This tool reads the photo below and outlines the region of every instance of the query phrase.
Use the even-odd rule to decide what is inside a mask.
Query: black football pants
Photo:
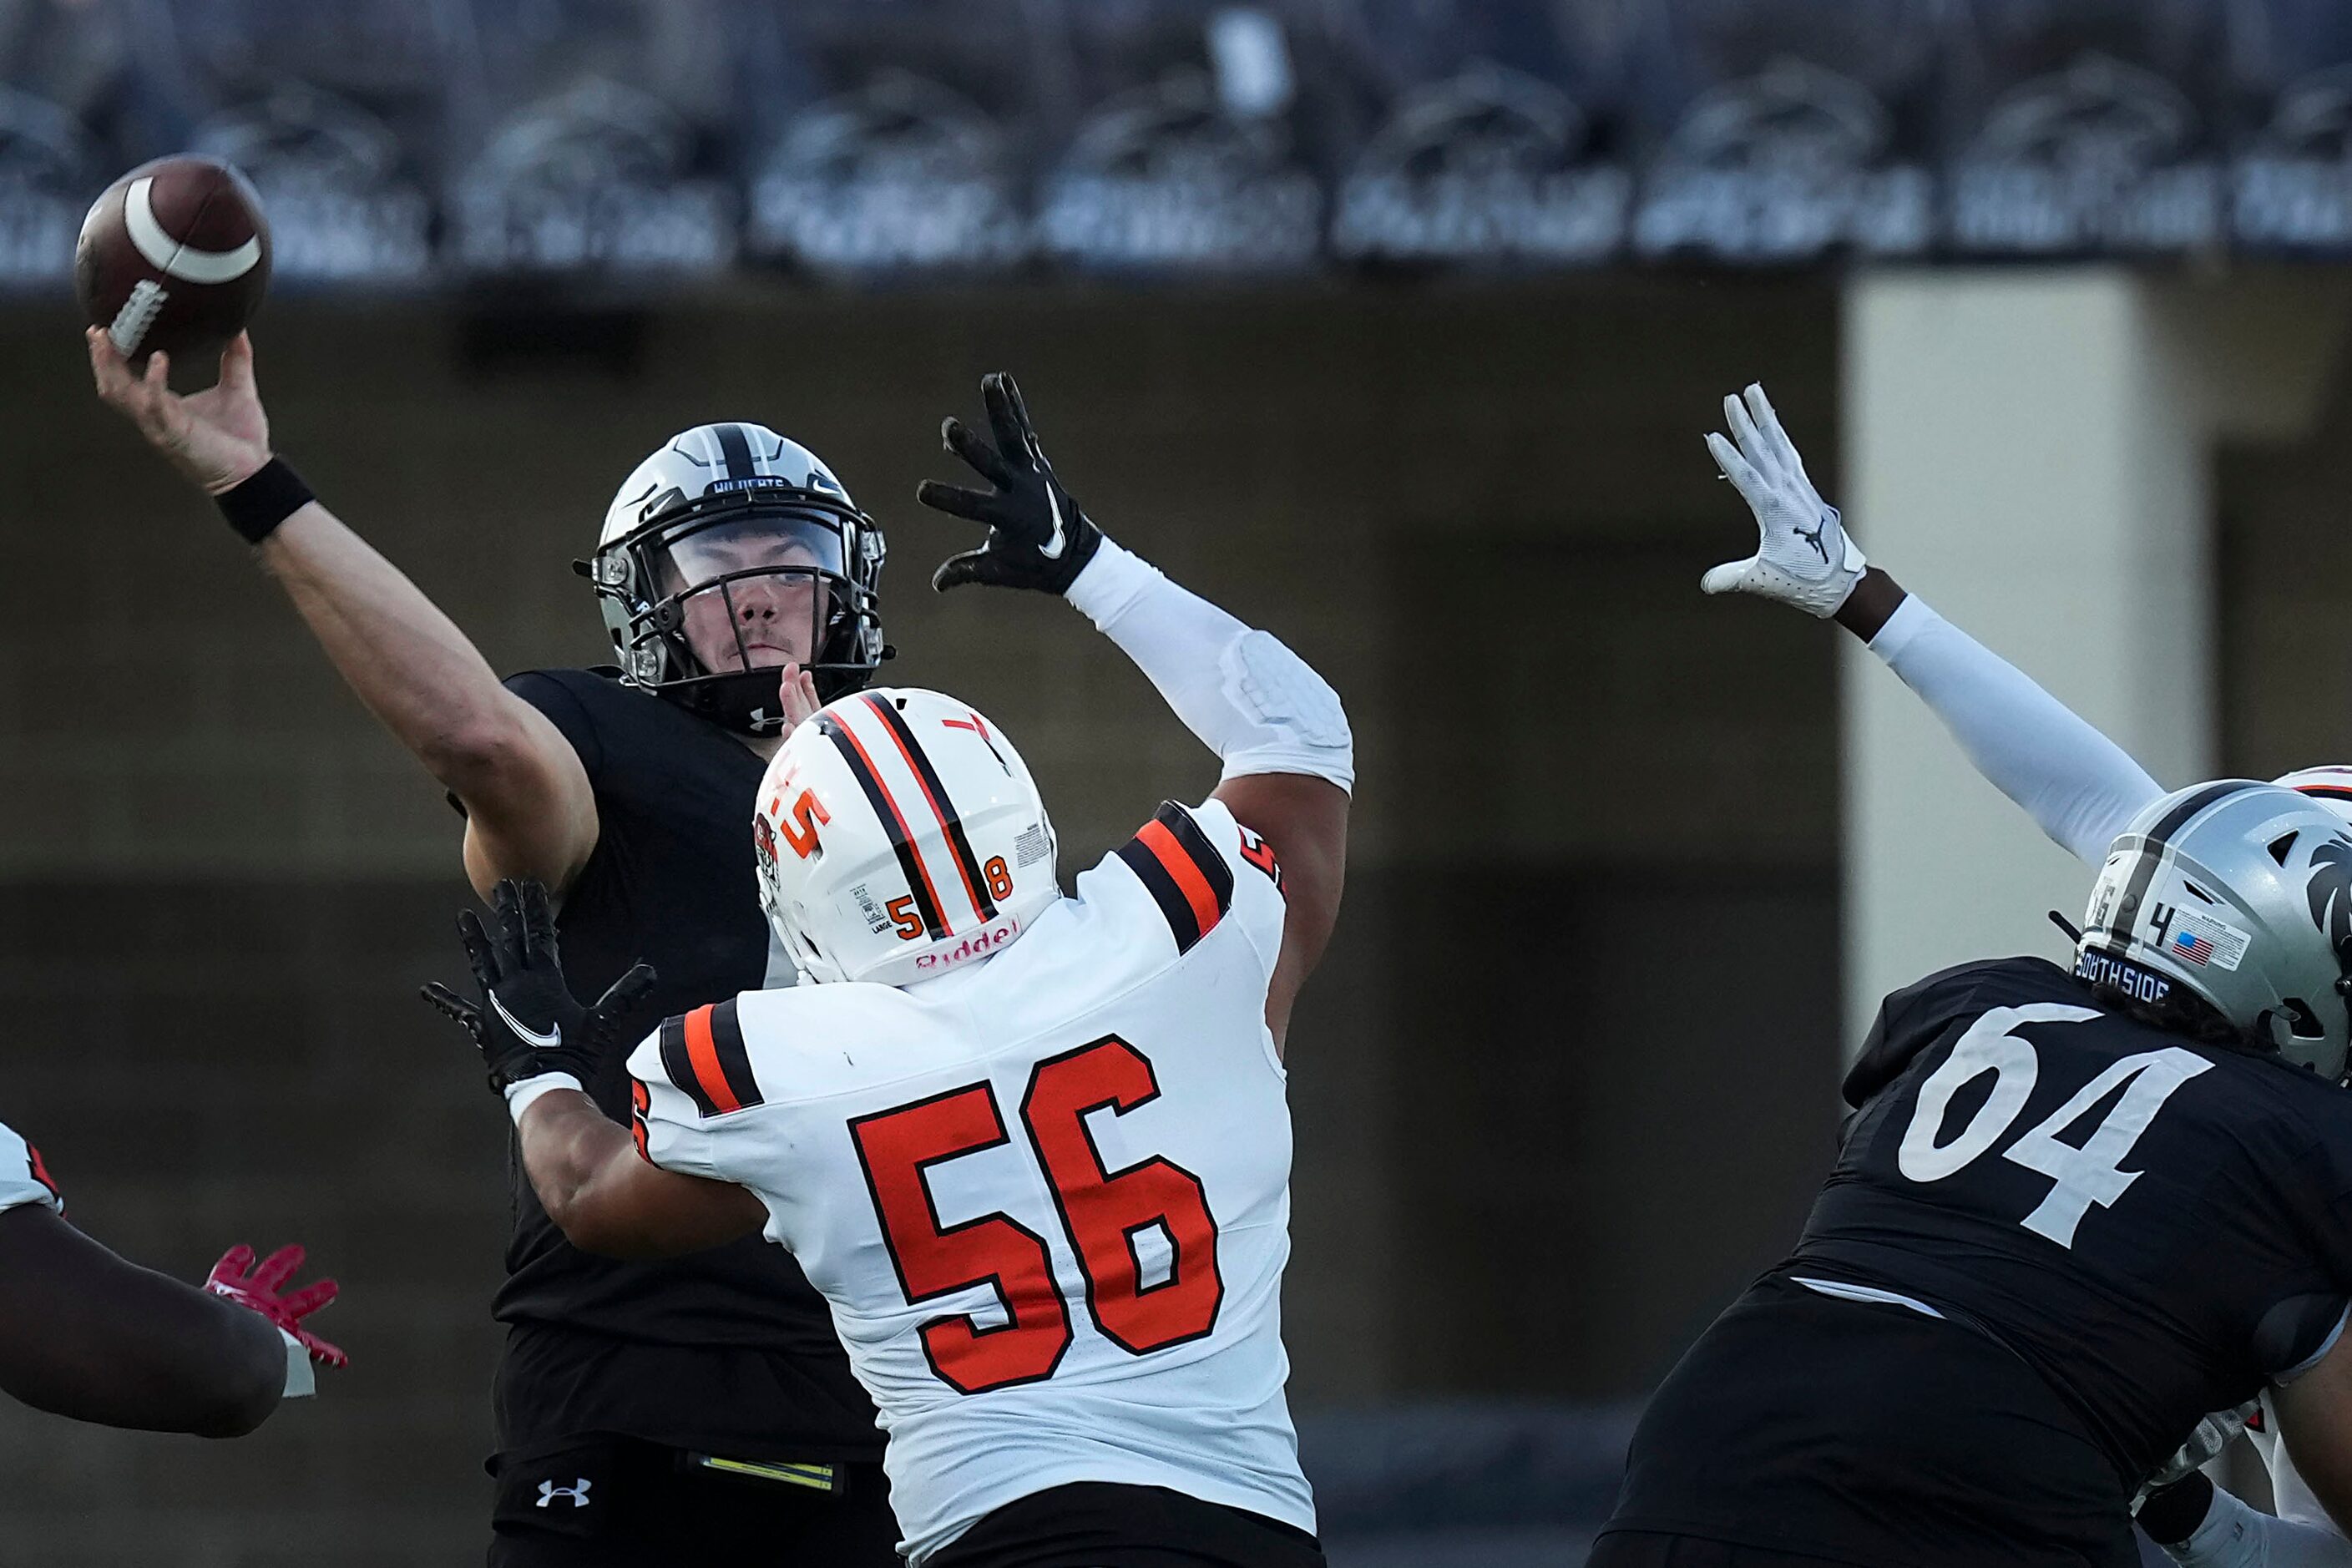
[[[506,1455],[499,1467],[488,1568],[901,1568],[887,1481],[879,1463],[836,1465],[833,1469],[843,1484],[835,1493],[774,1479],[754,1479],[710,1469],[680,1450],[635,1439],[600,1437]]]

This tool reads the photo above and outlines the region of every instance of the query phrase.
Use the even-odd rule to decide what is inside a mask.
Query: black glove
[[[539,881],[505,879],[493,891],[498,933],[494,940],[470,909],[458,914],[458,931],[484,1001],[477,1005],[436,982],[423,986],[423,998],[467,1029],[488,1066],[489,1088],[501,1094],[511,1083],[549,1072],[569,1073],[585,1087],[629,1015],[656,984],[655,970],[640,962],[621,976],[593,1006],[583,1007],[570,993],[559,964],[555,922],[547,891]]]
[[[2184,1477],[2150,1491],[2137,1506],[2136,1518],[2142,1530],[2160,1546],[2182,1543],[2203,1523],[2212,1505],[2214,1487],[2208,1478],[2194,1469]]]
[[[988,526],[990,532],[982,547],[951,556],[934,574],[931,585],[940,593],[971,582],[1063,595],[1093,556],[1103,537],[1055,477],[1040,447],[1012,375],[1000,372],[984,376],[981,384],[995,441],[993,449],[952,416],[941,426],[944,447],[994,487],[987,492],[924,480],[918,489],[921,505]]]

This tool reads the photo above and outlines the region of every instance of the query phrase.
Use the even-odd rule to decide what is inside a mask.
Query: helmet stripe
[[[720,424],[713,426],[726,469],[726,477],[731,479],[745,479],[757,477],[758,471],[743,427],[739,424]]]
[[[928,933],[935,940],[952,934],[941,914],[939,900],[907,823],[861,742],[835,712],[822,712],[815,718],[821,731],[834,742],[886,830]]]
[[[2208,807],[2250,786],[2244,780],[2214,783],[2183,796],[2143,835],[2139,858],[2114,912],[2123,920],[2122,933],[2127,937],[2138,928],[2141,901],[2162,860],[2170,837]]]
[[[960,817],[949,799],[945,786],[924,750],[893,704],[869,692],[862,700],[881,718],[894,742],[910,767],[946,837],[975,912],[983,922],[995,919],[996,907],[985,889],[985,881]]]

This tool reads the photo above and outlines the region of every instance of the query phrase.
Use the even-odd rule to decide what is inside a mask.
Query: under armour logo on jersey
[[[572,1487],[558,1487],[551,1479],[541,1481],[536,1507],[542,1509],[549,1508],[554,1499],[560,1497],[568,1498],[575,1509],[589,1506],[592,1480],[584,1477],[577,1479]]]

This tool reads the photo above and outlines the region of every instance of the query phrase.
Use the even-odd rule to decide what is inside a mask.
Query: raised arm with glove
[[[1820,497],[1759,384],[1723,402],[1732,439],[1710,432],[1707,449],[1754,514],[1760,534],[1756,554],[1709,569],[1700,584],[1706,594],[1747,593],[1793,605],[1821,618],[1835,618],[1864,641],[1942,721],[1979,773],[2026,812],[2049,837],[2089,865],[2099,865],[2121,827],[2164,791],[2127,753],[2027,677],[1939,616],[1867,561],[1844,531],[1841,514]]]
[[[1354,780],[1352,734],[1338,694],[1283,642],[1184,589],[1111,540],[1082,511],[1048,464],[1012,376],[995,372],[982,381],[993,444],[950,417],[942,424],[943,446],[991,485],[985,491],[926,481],[917,494],[921,504],[989,527],[982,545],[948,558],[932,580],[940,592],[973,583],[1058,594],[1086,615],[1137,664],[1180,718],[1222,761],[1222,781],[1214,794],[1244,826],[1263,837],[1283,867],[1288,907],[1282,952],[1268,1001],[1268,1026],[1280,1043],[1298,989],[1328,943],[1342,890],[1348,806]]]

